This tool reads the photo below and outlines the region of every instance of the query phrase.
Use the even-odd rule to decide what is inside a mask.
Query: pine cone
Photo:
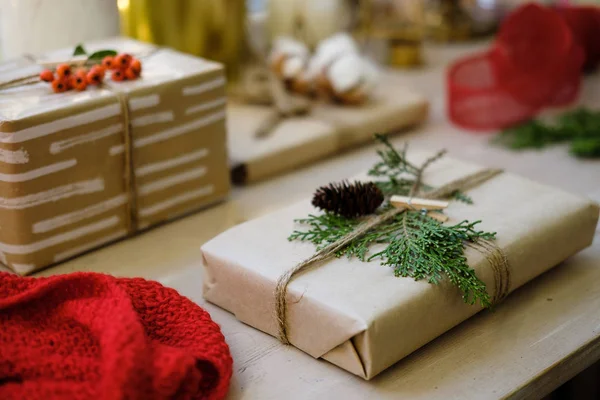
[[[320,187],[315,193],[312,202],[314,206],[325,211],[329,211],[344,217],[352,218],[373,213],[383,202],[384,196],[381,190],[372,182],[355,182],[351,184],[346,181],[339,183],[331,183],[327,186]]]

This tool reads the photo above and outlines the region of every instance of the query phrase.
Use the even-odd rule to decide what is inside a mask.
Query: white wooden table
[[[445,334],[368,383],[324,361],[316,360],[296,349],[282,346],[273,338],[239,322],[230,314],[204,301],[201,296],[202,282],[200,246],[227,227],[310,195],[317,186],[353,175],[371,166],[375,159],[373,145],[363,148],[254,186],[234,190],[230,201],[186,218],[153,230],[138,237],[89,254],[40,273],[46,275],[79,271],[95,271],[124,276],[139,276],[157,280],[177,290],[208,310],[221,326],[234,358],[234,373],[229,398],[234,399],[462,399],[540,398],[600,358],[600,232],[593,246],[515,292],[494,312],[483,312]],[[449,49],[428,49],[429,67],[404,73],[398,78],[431,96],[432,115],[429,123],[417,130],[394,138],[395,144],[408,139],[413,147],[447,148],[452,156],[506,169],[537,180],[600,199],[600,161],[583,161],[569,157],[564,146],[538,152],[516,153],[488,145],[489,136],[467,133],[450,125],[444,114],[444,67],[449,60],[479,46],[456,46]],[[588,81],[584,98],[588,105],[600,106],[599,80],[596,76]]]

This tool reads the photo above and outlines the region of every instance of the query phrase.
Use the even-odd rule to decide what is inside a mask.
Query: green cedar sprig
[[[439,284],[445,275],[462,293],[464,301],[470,305],[478,301],[485,307],[490,307],[490,298],[485,285],[468,265],[464,252],[464,242],[480,239],[495,239],[495,234],[474,229],[480,221],[472,222],[464,221],[455,225],[447,226],[417,211],[408,211],[397,215],[394,219],[379,226],[351,243],[335,255],[339,257],[357,258],[365,262],[380,260],[381,265],[393,267],[395,277],[410,277],[416,280],[427,279],[430,284]],[[307,218],[295,221],[308,227],[307,231],[294,231],[288,239],[293,240],[309,241],[320,249],[342,238],[353,231],[361,221],[357,219],[349,219],[329,213],[318,215],[311,215]],[[387,245],[381,250],[371,254],[371,246],[379,244]]]
[[[408,149],[406,143],[401,151],[396,150],[385,135],[376,134],[374,138],[384,146],[384,150],[376,150],[381,160],[374,165],[368,172],[369,176],[380,178],[385,178],[385,180],[376,180],[374,181],[386,196],[397,195],[408,195],[414,183],[419,168],[414,165],[407,160],[406,153]],[[456,200],[469,204],[473,203],[472,199],[467,195],[459,191],[455,191],[452,197]],[[422,184],[421,189],[426,192],[433,189],[430,185]]]
[[[397,277],[410,277],[416,280],[426,279],[430,284],[439,284],[445,277],[461,291],[464,301],[471,305],[478,302],[485,307],[490,307],[490,298],[485,285],[468,265],[464,252],[464,243],[481,239],[491,240],[495,238],[495,233],[479,231],[475,228],[479,221],[473,222],[464,221],[452,226],[446,225],[418,211],[407,211],[397,215],[392,219],[379,225],[353,241],[344,248],[337,252],[336,257],[356,258],[365,262],[377,260],[383,265],[392,267]],[[384,145],[384,150],[377,151],[381,160],[369,171],[369,175],[385,179],[375,181],[388,198],[394,194],[407,195],[419,174],[419,168],[407,161],[406,154],[406,147],[400,151],[395,150],[384,135],[375,137]],[[288,239],[311,242],[319,250],[351,233],[365,218],[348,218],[326,212],[318,215],[312,214],[295,222],[307,227],[303,230],[295,230]],[[460,193],[453,195],[467,202],[473,202],[468,196]],[[387,201],[378,212],[384,212],[391,207]],[[377,251],[371,251],[377,245]]]
[[[570,153],[577,157],[588,158],[600,157],[600,112],[583,108],[561,114],[553,123],[545,123],[539,120],[532,120],[512,128],[506,129],[493,139],[493,142],[517,150],[529,148],[543,148],[550,145],[561,143],[570,142]]]

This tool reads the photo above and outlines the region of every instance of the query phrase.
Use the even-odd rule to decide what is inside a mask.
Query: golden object
[[[241,64],[247,53],[245,39],[246,7],[245,0],[117,0],[122,22],[122,34],[144,41],[170,47],[185,52],[224,63],[230,80],[235,80],[239,74]]]
[[[361,16],[363,21],[362,30],[367,40],[377,40],[385,42],[387,50],[387,64],[398,67],[414,67],[422,64],[422,47],[424,36],[424,15],[423,0],[363,0]]]
[[[395,66],[418,66],[423,63],[422,56],[422,46],[420,41],[413,41],[405,39],[390,39],[388,42],[389,46],[388,51],[388,60],[390,65]]]

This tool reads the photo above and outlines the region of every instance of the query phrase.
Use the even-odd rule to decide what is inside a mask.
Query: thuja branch
[[[447,226],[417,211],[408,211],[399,214],[392,220],[378,226],[352,242],[335,255],[339,257],[357,258],[365,262],[377,260],[383,265],[392,267],[396,276],[403,277],[410,277],[416,280],[426,279],[433,284],[439,284],[445,275],[461,292],[466,303],[473,304],[478,301],[485,307],[490,306],[490,298],[484,283],[478,279],[473,270],[468,266],[464,251],[464,242],[480,239],[493,239],[496,234],[476,230],[477,222],[464,221],[459,224]],[[320,215],[312,215],[297,222],[308,227],[305,231],[295,230],[288,239],[308,241],[320,249],[343,238],[355,229],[360,223],[360,219],[349,219],[328,213]],[[386,246],[373,254],[370,249],[377,244]]]
[[[384,150],[378,150],[377,153],[381,160],[374,165],[368,172],[368,175],[375,178],[374,181],[386,196],[397,195],[409,195],[410,191],[414,184],[419,172],[419,168],[408,161],[406,155],[408,148],[406,143],[401,151],[396,150],[385,135],[375,135],[375,139],[384,146]],[[468,204],[472,204],[472,198],[459,191],[458,191],[453,194],[453,198]],[[436,161],[444,155],[446,151],[441,151],[431,158],[429,164]],[[431,186],[421,183],[421,191],[427,192],[433,189]]]
[[[362,234],[337,251],[336,257],[356,258],[365,262],[377,260],[383,265],[392,267],[397,277],[409,277],[419,281],[425,279],[432,284],[439,284],[445,277],[461,291],[464,301],[470,304],[478,302],[485,307],[490,306],[490,297],[483,282],[476,276],[474,271],[468,266],[464,251],[465,242],[474,242],[481,239],[492,240],[496,234],[475,229],[478,222],[464,221],[455,225],[445,225],[419,211],[409,210],[400,213]],[[390,211],[389,196],[396,194],[408,195],[415,186],[425,193],[434,189],[420,182],[423,170],[444,155],[442,151],[422,164],[419,168],[406,159],[406,145],[402,151],[396,151],[384,135],[376,138],[384,145],[384,149],[378,152],[379,160],[368,173],[379,180],[374,181],[388,199],[384,203],[375,213],[380,214]],[[320,250],[343,239],[355,231],[364,221],[366,217],[357,217],[351,218],[331,212],[316,215],[312,214],[295,222],[305,226],[306,230],[295,230],[288,239],[312,242]],[[469,197],[456,191],[453,197],[468,203],[473,202]]]
[[[539,120],[531,120],[515,127],[504,130],[501,134],[494,138],[494,142],[515,150],[530,148],[540,148],[559,143],[570,142],[570,152],[577,157],[600,157],[600,112],[581,108],[576,110],[567,112],[558,117],[553,123],[545,123]]]

